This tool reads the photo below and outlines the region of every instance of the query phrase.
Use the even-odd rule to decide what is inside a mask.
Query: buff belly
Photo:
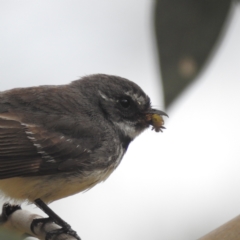
[[[77,193],[83,191],[92,187],[98,183],[107,179],[112,172],[113,168],[105,170],[96,170],[87,174],[87,173],[82,176],[72,174],[70,175],[55,175],[47,176],[25,177],[18,177],[0,180],[0,189],[5,197],[9,199],[13,200],[13,202],[22,202],[26,201],[31,202],[40,197],[44,202],[49,203],[54,201]]]

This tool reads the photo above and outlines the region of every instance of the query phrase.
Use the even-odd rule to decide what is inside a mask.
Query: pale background
[[[192,240],[198,238],[239,214],[240,214],[240,101],[240,5],[231,10],[233,14],[226,29],[226,34],[211,62],[194,84],[186,91],[168,111],[170,117],[166,122],[167,130],[159,134],[148,130],[133,142],[119,167],[106,182],[83,194],[79,194],[59,201],[49,205],[77,231],[83,240],[147,240]],[[163,108],[161,86],[159,82],[160,74],[158,67],[153,27],[153,0],[119,0],[65,1],[59,0],[27,1],[7,0],[0,2],[0,90],[19,87],[48,84],[63,84],[87,74],[98,73],[114,74],[131,79],[140,85],[150,96],[154,105]],[[34,206],[30,206],[31,211],[40,212]]]

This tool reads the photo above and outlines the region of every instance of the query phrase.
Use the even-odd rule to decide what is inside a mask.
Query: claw
[[[72,236],[78,240],[82,240],[81,239],[77,234],[76,231],[75,231],[70,228],[71,229],[61,228],[60,229],[56,229],[51,231],[46,234],[45,239],[46,240],[51,240],[53,236],[59,235],[62,234],[66,234]]]
[[[42,224],[42,228],[45,224],[52,222],[53,222],[51,218],[50,217],[48,218],[39,218],[33,219],[33,220],[30,227],[31,231],[36,235],[36,231],[35,233],[34,229],[37,225],[41,223]]]

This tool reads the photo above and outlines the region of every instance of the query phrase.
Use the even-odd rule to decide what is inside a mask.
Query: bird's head
[[[101,74],[94,75],[88,76],[82,79],[89,86],[85,88],[85,91],[88,91],[88,96],[92,91],[93,95],[91,97],[95,99],[95,104],[98,104],[100,110],[106,119],[110,121],[122,134],[129,138],[133,140],[137,136],[144,130],[150,126],[157,132],[162,131],[164,123],[162,116],[167,116],[167,114],[162,111],[152,108],[151,105],[150,99],[138,85],[133,82],[123,78],[117,76],[113,76]]]

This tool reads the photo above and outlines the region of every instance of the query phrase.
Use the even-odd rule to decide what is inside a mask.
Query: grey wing
[[[93,142],[88,139],[80,138],[72,138],[65,135],[58,131],[52,131],[41,125],[30,124],[22,122],[17,116],[11,113],[0,113],[0,179],[22,176],[28,176],[41,175],[56,174],[60,172],[65,172],[76,171],[81,172],[82,169],[87,168],[92,164],[89,160],[92,149],[95,147]],[[86,149],[86,141],[89,147]]]

